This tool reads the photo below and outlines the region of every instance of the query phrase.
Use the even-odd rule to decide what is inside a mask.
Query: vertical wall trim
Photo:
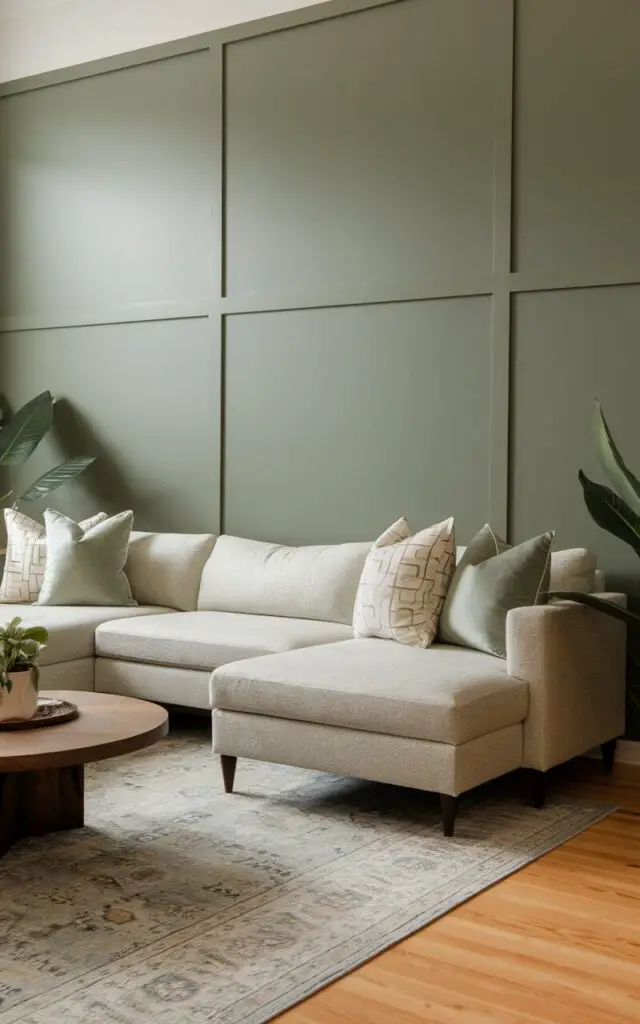
[[[501,93],[496,114],[496,132],[494,154],[494,212],[493,235],[493,271],[500,279],[511,271],[512,203],[512,152],[513,116],[515,0],[509,0],[498,21],[498,32],[501,38],[500,56]]]
[[[491,522],[495,529],[508,539],[509,519],[509,461],[510,367],[511,299],[508,288],[497,288],[493,295],[491,325],[491,411],[490,422],[491,438],[489,474]]]
[[[219,84],[219,93],[216,97],[216,101],[219,112],[220,122],[219,141],[220,151],[219,155],[220,179],[218,193],[220,206],[220,228],[218,241],[220,257],[220,262],[217,285],[217,296],[219,300],[226,296],[227,290],[227,203],[226,199],[227,183],[227,55],[227,45],[221,42],[216,48],[219,56],[218,80]]]
[[[217,524],[217,531],[222,533],[224,516],[225,398],[224,330],[224,319],[220,305],[224,287],[225,265],[225,190],[226,156],[225,54],[223,42],[214,38],[211,42],[210,52],[212,71],[212,115],[211,128],[215,150],[213,165],[213,220],[215,236],[212,240],[213,259],[211,268],[210,307],[211,344],[216,346],[219,364],[219,449],[216,457],[218,464],[218,484],[217,507],[212,510]]]
[[[224,315],[217,317],[220,361],[220,443],[219,466],[219,498],[218,521],[218,533],[222,534],[225,529],[225,461],[226,401],[226,321]]]
[[[224,57],[224,48],[220,42],[213,42],[210,51],[211,77],[211,123],[212,143],[214,150],[212,192],[213,222],[214,236],[212,240],[213,264],[211,270],[211,303],[210,314],[217,313],[220,307],[220,299],[223,293],[223,285],[225,252],[224,231],[225,205],[224,201],[225,183],[225,134]]]
[[[512,158],[515,0],[510,0],[500,12],[497,31],[502,35],[500,76],[501,80],[501,92],[496,118],[494,166],[493,268],[495,279],[492,307],[491,330],[491,434],[489,488],[491,520],[495,528],[506,537],[509,520],[509,433],[511,302],[507,282],[511,261],[512,210]]]

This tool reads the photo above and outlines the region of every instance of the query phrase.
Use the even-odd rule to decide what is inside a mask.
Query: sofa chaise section
[[[353,639],[345,643],[241,662],[218,669],[211,677],[214,751],[222,755],[227,785],[236,757],[273,761],[414,788],[432,790],[440,794],[447,835],[453,831],[455,796],[522,765],[522,724],[528,712],[529,695],[527,683],[508,676],[504,662],[485,654],[437,644],[426,650],[385,640]]]
[[[532,769],[536,802],[541,803],[545,771],[599,744],[607,744],[624,732],[625,628],[620,622],[579,604],[565,603],[518,609],[507,615],[507,662],[493,656],[437,644],[425,650],[383,640],[361,640],[227,664],[212,673],[213,750],[221,755],[226,788],[232,789],[237,757],[272,761],[438,792],[441,796],[445,834],[452,835],[457,796],[483,782],[520,767]]]
[[[256,658],[220,668],[211,678],[212,706],[221,711],[263,715],[368,732],[458,745],[491,731],[522,722],[528,712],[528,685],[508,676],[504,662],[487,654],[438,644],[428,650],[377,639],[352,640],[269,658]]]

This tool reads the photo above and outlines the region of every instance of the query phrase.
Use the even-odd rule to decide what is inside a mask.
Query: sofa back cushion
[[[216,536],[209,534],[188,534],[156,533],[133,531],[131,535],[125,571],[130,583],[133,595],[140,605],[157,605],[185,611],[196,610],[202,570],[214,547]]]
[[[563,590],[584,593],[590,593],[604,590],[604,576],[597,569],[597,560],[596,555],[584,548],[556,550],[551,553],[549,591]],[[463,546],[458,546],[456,550],[456,560],[458,564],[467,549]]]
[[[311,619],[351,624],[355,598],[364,562],[371,547],[371,542],[318,546],[291,547],[224,535],[219,538],[203,572],[197,609]]]

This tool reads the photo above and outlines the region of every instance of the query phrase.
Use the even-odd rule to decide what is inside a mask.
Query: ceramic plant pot
[[[37,708],[37,692],[35,676],[33,669],[7,673],[12,683],[12,687],[9,693],[5,687],[0,688],[0,722],[6,721],[27,720],[35,715]]]

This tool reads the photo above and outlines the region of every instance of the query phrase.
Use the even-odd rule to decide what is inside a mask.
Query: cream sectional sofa
[[[610,754],[612,741],[624,732],[625,626],[582,605],[566,603],[517,609],[507,616],[507,661],[459,647],[436,644],[426,651],[390,641],[353,639],[351,619],[357,584],[370,542],[293,549],[225,536],[133,533],[126,568],[138,608],[3,606],[5,620],[15,615],[48,628],[51,640],[43,653],[41,683],[44,688],[88,689],[135,696],[187,708],[213,710],[213,750],[221,755],[226,788],[231,791],[237,757],[269,760],[435,791],[441,795],[445,834],[452,834],[458,794],[519,766],[532,769],[537,780],[550,768],[601,743]],[[553,554],[551,588],[602,590],[602,579],[586,552]]]

